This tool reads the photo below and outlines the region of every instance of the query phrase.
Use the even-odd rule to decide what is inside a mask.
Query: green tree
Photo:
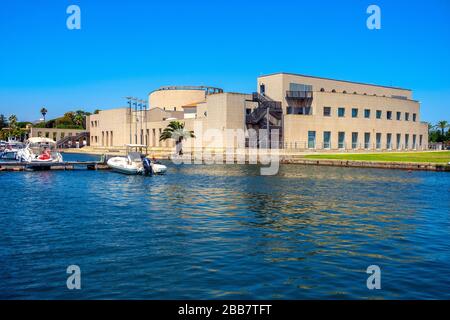
[[[40,111],[44,119],[44,124],[46,121],[46,115],[48,111],[44,106]]]
[[[444,120],[443,121],[439,121],[436,126],[437,128],[441,130],[442,137],[443,136],[445,136],[445,129],[449,127],[448,122]]]
[[[185,124],[181,122],[177,121],[171,121],[161,134],[159,141],[165,141],[170,139],[174,139],[176,144],[176,150],[178,155],[182,155],[183,154],[182,145],[183,140],[187,139],[188,138],[195,138],[193,131],[190,131],[184,130]]]
[[[78,126],[83,126],[83,121],[84,123],[85,116],[80,114],[76,114],[74,117],[74,124]]]
[[[7,136],[10,137],[21,137],[24,131],[19,128],[16,115],[11,115],[8,120],[9,122],[9,130]]]
[[[8,126],[8,122],[6,118],[3,114],[0,114],[0,129],[6,128]]]

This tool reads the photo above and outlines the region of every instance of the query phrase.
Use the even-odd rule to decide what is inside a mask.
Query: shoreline
[[[319,153],[300,153],[290,154],[285,152],[284,154],[280,154],[280,164],[291,164],[340,167],[367,168],[390,169],[396,170],[421,171],[450,172],[450,164],[446,163],[430,162],[387,161],[367,160],[325,159],[327,158],[319,159],[305,158],[305,156]],[[120,150],[95,150],[90,148],[82,151],[82,149],[71,149],[63,150],[62,153],[75,154],[81,154],[101,156],[106,155],[107,157],[116,156],[121,156],[125,155],[125,152]],[[171,156],[170,152],[159,150],[158,151],[154,150],[147,153],[147,156],[153,157],[159,160],[170,160]],[[432,153],[441,152],[443,151],[424,151],[421,153]],[[246,155],[245,164],[249,164],[248,155]],[[235,152],[233,155],[233,161],[237,157]],[[205,163],[203,159],[201,163]],[[355,154],[362,154],[360,153],[352,153]]]

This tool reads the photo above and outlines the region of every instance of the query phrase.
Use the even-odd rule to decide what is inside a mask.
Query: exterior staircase
[[[72,141],[72,145],[74,146],[76,141],[80,141],[86,139],[87,145],[89,145],[90,133],[88,132],[83,132],[73,136],[67,136],[57,141],[57,148],[64,148],[64,146],[68,144],[69,141]],[[82,145],[80,142],[80,147],[82,147]]]
[[[252,97],[254,102],[258,102],[258,107],[253,110],[251,114],[247,115],[246,120],[247,124],[252,124],[256,125],[260,123],[264,118],[267,118],[267,111],[269,108],[269,114],[277,120],[281,121],[283,112],[282,113],[282,109],[281,102],[275,101],[264,95],[257,93],[253,93]]]
[[[260,93],[252,93],[252,101],[257,102],[258,106],[254,109],[253,109],[251,113],[246,116],[246,123],[247,129],[253,129],[257,130],[264,129],[268,129],[270,132],[275,129],[279,130],[280,137],[278,145],[282,147],[282,138],[283,130],[282,126],[283,112],[281,102],[272,100],[272,99],[265,95],[261,95]]]

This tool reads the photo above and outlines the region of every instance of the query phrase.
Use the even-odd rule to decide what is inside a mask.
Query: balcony
[[[312,99],[313,97],[313,91],[286,91],[286,98],[289,99]]]

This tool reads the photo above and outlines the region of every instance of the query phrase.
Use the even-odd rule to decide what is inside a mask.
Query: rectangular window
[[[356,108],[352,108],[352,118],[357,118],[358,116],[358,109]]]
[[[412,147],[415,151],[417,149],[416,142],[416,134],[414,134],[413,137],[412,143]]]
[[[364,148],[366,149],[370,149],[370,133],[366,132],[364,135]]]
[[[330,149],[331,147],[331,132],[329,131],[325,131],[323,134],[323,148],[326,149]]]
[[[323,116],[329,117],[330,115],[331,117],[331,107],[324,107],[323,112]]]
[[[419,147],[421,148],[422,147],[423,139],[423,135],[419,135]]]
[[[405,121],[409,121],[409,113],[406,112],[405,115]]]
[[[386,149],[391,150],[392,148],[392,134],[390,133],[388,133],[386,139],[387,139],[386,142]]]
[[[339,132],[338,135],[338,148],[341,149],[345,148],[345,132]]]
[[[409,149],[409,134],[405,134],[405,149]]]
[[[358,133],[356,132],[352,132],[352,149],[357,149],[358,147]]]
[[[397,112],[396,114],[396,118],[399,122],[401,119],[401,112]]]
[[[381,133],[376,133],[376,149],[381,149]]]
[[[344,117],[345,115],[345,108],[338,108],[338,117]]]
[[[370,118],[370,112],[371,114],[370,109],[365,109],[364,112],[364,117],[366,118]]]
[[[392,120],[392,111],[387,111],[387,120]]]
[[[315,148],[316,142],[316,132],[314,131],[308,131],[308,148],[313,149]]]
[[[401,134],[397,134],[396,137],[396,145],[398,150],[402,149],[401,142]]]
[[[413,113],[413,122],[416,122],[417,118],[417,114],[415,113]]]
[[[376,117],[377,119],[381,119],[382,113],[382,111],[381,110],[377,110],[376,113]]]

